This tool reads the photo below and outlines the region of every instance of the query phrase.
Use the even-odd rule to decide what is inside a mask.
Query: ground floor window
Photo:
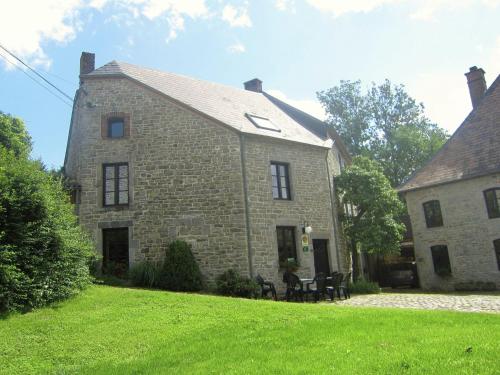
[[[497,239],[493,241],[494,243],[494,247],[496,256],[497,264],[498,269],[500,270],[500,239]]]
[[[441,276],[451,275],[451,266],[449,258],[448,249],[446,245],[437,245],[431,247],[432,258],[433,262],[434,268],[435,273]]]
[[[102,271],[105,274],[121,277],[126,276],[129,266],[129,255],[128,232],[128,228],[113,228],[111,229],[103,229],[102,236],[103,234],[103,248]]]
[[[286,268],[289,259],[293,259],[297,262],[297,255],[295,237],[295,227],[283,226],[276,227],[278,247],[279,263],[281,268]]]

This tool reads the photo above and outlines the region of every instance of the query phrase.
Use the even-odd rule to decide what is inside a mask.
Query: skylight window
[[[262,117],[254,115],[246,114],[247,118],[257,127],[263,129],[279,132],[282,130],[275,124],[270,120],[267,118]]]

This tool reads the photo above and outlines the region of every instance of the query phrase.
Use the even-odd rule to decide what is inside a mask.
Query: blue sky
[[[500,72],[500,0],[260,0],[256,1],[194,0],[18,0],[14,1],[2,0],[0,18],[0,43],[33,66],[61,89],[73,97],[78,84],[79,57],[82,51],[96,52],[96,65],[101,66],[113,59],[239,87],[247,80],[256,77],[261,78],[265,90],[319,117],[325,116],[316,100],[316,92],[337,85],[341,79],[360,79],[367,87],[372,81],[380,82],[387,78],[396,83],[404,83],[411,95],[425,104],[427,116],[452,133],[471,109],[464,73],[473,65],[484,68],[488,86]],[[57,167],[63,162],[71,108],[40,87],[0,56],[0,110],[24,118],[34,141],[33,156],[42,159],[48,166]]]

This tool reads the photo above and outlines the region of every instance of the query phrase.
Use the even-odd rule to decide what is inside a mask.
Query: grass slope
[[[339,307],[330,305],[297,304],[235,299],[102,286],[91,288],[81,295],[58,306],[0,320],[0,374],[52,373],[69,374],[215,373],[219,374],[264,373],[300,374],[323,373],[366,374],[372,373],[395,374],[447,373],[452,374],[498,374],[500,367],[500,315],[385,309],[368,309]]]

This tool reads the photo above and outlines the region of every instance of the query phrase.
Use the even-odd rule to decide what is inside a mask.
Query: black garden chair
[[[295,274],[288,271],[283,274],[283,280],[286,284],[286,301],[290,301],[292,300],[299,301],[303,302],[304,298],[304,293],[303,284],[299,277]]]
[[[343,279],[343,275],[342,273],[334,272],[329,279],[329,282],[326,288],[326,290],[332,302],[333,301],[336,293],[339,300],[341,299],[340,289],[341,291],[341,286]]]
[[[265,281],[260,274],[258,274],[255,279],[261,288],[261,296],[262,298],[267,297],[269,293],[271,293],[272,299],[276,301],[277,299],[277,295],[275,287],[273,283],[269,281]]]
[[[312,294],[315,302],[318,302],[320,298],[325,296],[326,292],[326,276],[322,273],[318,273],[311,282],[306,283],[306,289],[304,292],[306,296],[306,300],[308,295]]]

